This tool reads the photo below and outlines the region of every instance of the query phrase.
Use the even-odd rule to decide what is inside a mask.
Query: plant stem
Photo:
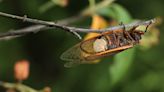
[[[153,19],[146,21],[135,22],[128,24],[124,25],[125,26],[120,25],[119,26],[115,26],[103,29],[98,30],[92,29],[79,28],[67,26],[60,24],[48,21],[45,21],[36,19],[28,18],[25,16],[23,17],[9,14],[1,12],[0,11],[0,16],[2,16],[15,19],[22,20],[24,21],[22,22],[29,22],[37,24],[40,24],[40,26],[33,26],[29,28],[25,28],[21,30],[11,31],[4,33],[0,33],[0,39],[9,39],[5,37],[9,37],[13,38],[17,36],[23,35],[29,33],[35,33],[44,29],[51,29],[58,28],[68,32],[70,32],[75,35],[79,38],[81,38],[79,34],[76,32],[81,32],[85,33],[94,32],[100,33],[110,31],[118,30],[124,28],[124,26],[127,28],[141,25],[148,25],[155,22],[155,19]]]

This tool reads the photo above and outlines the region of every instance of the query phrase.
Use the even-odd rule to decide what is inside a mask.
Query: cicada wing
[[[64,67],[69,68],[79,65],[81,63],[73,62],[68,62],[64,64]]]
[[[91,39],[87,40],[86,40],[82,42],[81,42],[80,46],[81,50],[82,50],[87,53],[92,54],[96,53],[93,47],[94,41],[95,43],[96,38]]]
[[[76,45],[66,51],[62,54],[60,58],[65,61],[69,61],[70,62],[66,62],[64,66],[66,67],[70,67],[75,66],[79,64],[87,63],[87,59],[86,61],[85,58],[88,54],[87,54],[81,50],[80,45],[80,43]]]
[[[86,57],[86,60],[91,61],[91,60],[95,60],[105,57],[112,56],[120,52],[125,51],[123,50],[119,50],[121,51],[117,51],[108,53],[96,54],[91,55]]]

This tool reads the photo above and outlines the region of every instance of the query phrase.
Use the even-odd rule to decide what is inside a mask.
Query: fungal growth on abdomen
[[[93,44],[93,48],[95,52],[99,52],[106,51],[108,48],[108,42],[103,38],[99,38],[101,39],[96,39],[94,43]]]

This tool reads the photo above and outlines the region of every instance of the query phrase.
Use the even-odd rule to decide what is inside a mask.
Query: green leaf
[[[55,6],[56,4],[51,1],[49,1],[44,4],[39,8],[39,12],[44,13]]]
[[[130,15],[126,9],[120,5],[118,4],[113,4],[111,8],[112,8],[115,13],[115,19],[117,19],[119,21],[127,23],[131,21],[132,19]]]
[[[115,85],[117,83],[125,76],[131,65],[133,61],[134,56],[135,48],[131,49],[125,51],[118,54],[114,57],[114,63],[110,68],[109,66],[109,70],[111,77],[110,75],[111,79],[111,85]]]
[[[112,18],[120,22],[125,22],[126,23],[131,21],[132,19],[130,15],[126,9],[120,5],[115,3],[114,3],[110,6],[105,8],[98,12],[102,15],[107,16]]]

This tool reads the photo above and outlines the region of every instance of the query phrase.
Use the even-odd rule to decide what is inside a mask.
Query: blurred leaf
[[[42,5],[39,9],[40,12],[43,13],[52,8],[56,5],[58,5],[62,7],[63,7],[67,6],[68,2],[68,0],[53,0],[49,1]]]
[[[39,12],[43,13],[54,7],[56,4],[55,4],[51,1],[49,1],[45,3],[39,8]]]
[[[115,18],[113,19],[116,19],[121,22],[126,23],[130,22],[132,19],[130,15],[126,9],[120,5],[118,4],[114,4],[112,5],[114,12],[115,10]]]
[[[132,18],[131,17],[127,10],[125,8],[118,4],[114,3],[112,5],[105,8],[98,12],[101,14],[105,16],[111,17],[116,20],[120,22],[126,23],[130,22]]]
[[[107,72],[108,72],[108,64],[104,64],[107,62],[102,62],[102,63],[96,65],[95,64],[93,69],[93,67],[91,67],[93,71],[89,73],[91,74],[90,75],[87,81],[88,81],[87,85],[88,87],[87,88],[87,92],[109,92],[110,79],[109,75],[110,76]]]
[[[158,89],[163,88],[163,84],[162,87],[158,85],[161,83],[163,83],[163,80],[161,80],[161,77],[164,77],[162,76],[157,72],[151,71],[145,73],[140,77],[139,77],[136,79],[132,81],[130,81],[124,86],[123,91],[124,92],[151,92],[155,90],[156,92],[157,90]],[[159,92],[164,92],[162,91],[161,91]]]
[[[159,84],[161,80],[160,79],[160,75],[158,73],[154,72],[149,72],[143,76],[140,80],[140,81],[145,89],[148,91],[154,90],[155,89],[159,87],[159,85],[157,84]]]
[[[68,1],[70,0],[50,0],[52,1],[56,4],[61,6],[64,7],[68,5]]]
[[[134,57],[135,49],[133,48],[134,49],[130,49],[122,52],[118,54],[114,57],[114,63],[110,68],[109,66],[109,71],[111,75],[111,84],[114,85],[117,83],[125,76],[131,65]]]
[[[96,13],[100,11],[104,8],[110,6],[110,4],[111,4],[115,1],[113,0],[104,0],[102,1],[94,6],[95,7],[88,7],[82,11],[81,15],[85,15],[83,16],[89,15],[98,14]]]

